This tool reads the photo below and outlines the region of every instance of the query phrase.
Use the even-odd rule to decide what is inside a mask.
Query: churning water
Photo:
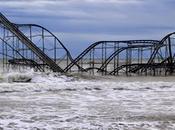
[[[2,73],[0,79],[1,80],[0,87],[0,130],[55,130],[130,130],[175,130],[175,125],[175,77],[164,77],[160,78],[146,77],[127,78],[115,77],[98,77],[78,76],[70,77],[52,74],[45,74],[32,72],[20,73],[15,72],[7,73]],[[20,83],[19,79],[31,79],[30,83]],[[15,82],[17,79],[18,83]]]

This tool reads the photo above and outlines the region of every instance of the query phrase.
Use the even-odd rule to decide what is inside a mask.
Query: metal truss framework
[[[12,23],[2,14],[0,14],[0,55],[2,66],[4,70],[8,70],[10,68],[15,68],[24,69],[28,67],[33,68],[37,71],[45,71],[50,70],[55,72],[66,73],[75,73],[79,72],[83,73],[87,72],[94,75],[117,75],[115,76],[124,75],[130,76],[135,75],[173,75],[175,67],[175,32],[167,35],[161,41],[153,40],[139,40],[117,41],[100,41],[95,43],[91,45],[87,48],[77,57],[73,60],[70,53],[59,39],[55,35],[45,28],[41,26],[33,24],[16,24]]]
[[[45,71],[47,70],[51,70],[55,72],[59,72],[64,73],[64,69],[67,65],[71,63],[73,59],[72,58],[69,52],[61,42],[55,35],[45,28],[41,26],[32,24],[16,24],[12,23],[2,14],[0,14],[0,38],[1,46],[0,44],[1,53],[0,51],[2,61],[3,63],[3,68],[7,68],[12,65],[14,68],[14,66],[18,67],[23,66],[23,69],[26,65],[28,67],[40,68],[39,70]],[[10,49],[9,47],[10,44]]]
[[[92,74],[96,74],[98,73],[104,75],[110,74],[113,75],[120,75],[125,73],[126,75],[130,75],[131,73],[131,69],[137,65],[146,64],[154,49],[159,43],[159,41],[153,40],[130,40],[128,41],[103,41],[97,42],[91,45],[85,50],[76,58],[75,57],[74,61],[65,68],[65,71],[71,70],[73,71],[78,69],[81,72],[88,72]],[[77,65],[78,63],[79,67],[77,69]]]

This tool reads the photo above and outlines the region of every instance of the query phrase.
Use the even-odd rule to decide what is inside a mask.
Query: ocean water
[[[67,76],[50,73],[45,74],[43,73],[30,71],[23,73],[15,72],[1,73],[0,78],[0,130],[175,130],[175,77],[106,77],[82,75]],[[19,82],[13,82],[19,79],[24,79],[26,78],[31,78],[31,81],[27,83]]]

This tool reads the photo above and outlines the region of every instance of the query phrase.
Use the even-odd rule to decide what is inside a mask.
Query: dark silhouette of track
[[[66,67],[65,71],[67,71],[74,67],[77,64],[82,67],[77,69],[79,69],[79,71],[88,71],[92,70],[93,72],[91,73],[95,73],[94,72],[93,70],[97,70],[97,72],[101,72],[104,74],[112,74],[109,72],[114,70],[108,70],[110,62],[113,61],[112,65],[113,67],[113,69],[115,69],[120,66],[119,54],[120,54],[125,51],[125,54],[127,50],[131,51],[135,49],[151,48],[153,49],[158,43],[159,45],[159,41],[153,40],[129,40],[127,41],[103,41],[97,42],[91,45],[86,49],[70,64]],[[94,54],[97,52],[96,51],[101,53],[99,54],[98,52],[98,58],[94,58]],[[144,55],[141,55],[140,53],[140,57]],[[82,62],[82,59],[86,59],[84,60]],[[118,60],[115,59],[119,58],[118,59]],[[125,63],[126,64],[127,60]],[[84,65],[85,67],[82,66]],[[121,55],[120,57],[122,57]],[[89,57],[86,57],[87,56]],[[141,62],[141,59],[140,60]],[[90,62],[87,62],[88,61]]]
[[[59,65],[60,61],[58,60],[66,60],[66,65],[60,67],[62,68],[62,69],[73,61],[73,59],[69,51],[68,50],[58,38],[51,32],[47,29],[39,25],[35,24],[15,24],[18,28],[20,30],[32,41],[35,41],[33,40],[37,38],[36,37],[41,39],[40,44],[35,42],[35,46],[36,45],[44,52],[48,55]],[[38,31],[37,33],[39,34],[35,35],[37,34],[32,34],[32,32],[34,29]],[[48,41],[52,38],[53,42]],[[63,52],[58,55],[59,52]],[[43,43],[42,47],[40,47],[41,45]],[[43,44],[49,44],[47,45],[49,46],[45,45]],[[51,54],[52,52],[52,56]]]
[[[19,40],[29,48],[42,60],[47,63],[49,67],[55,72],[63,72],[63,70],[50,58],[44,53],[30,40],[12,23],[1,13],[0,14],[0,22],[9,30],[14,34],[15,34],[15,35]]]
[[[71,73],[87,72],[91,74],[114,75],[125,75],[129,76],[134,75],[173,75],[175,67],[175,32],[171,33],[167,35],[160,41],[156,40],[138,40],[116,41],[100,41],[92,44],[87,48],[78,56],[74,60],[69,51],[59,39],[51,32],[45,28],[39,25],[33,24],[16,24],[12,23],[0,12],[0,40],[1,44],[0,49],[0,53],[3,65],[3,68],[7,68],[10,66],[14,67],[16,66],[25,68],[26,67],[35,68],[36,71],[42,71],[51,70],[55,72],[66,73]]]

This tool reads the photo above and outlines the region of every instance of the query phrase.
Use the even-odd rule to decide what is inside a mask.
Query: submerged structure
[[[173,75],[175,71],[175,32],[169,34],[159,41],[157,40],[139,40],[117,41],[100,41],[95,43],[91,45],[87,48],[77,57],[73,59],[69,51],[57,37],[51,32],[45,28],[39,25],[31,24],[16,24],[12,23],[0,12],[0,55],[2,68],[5,70],[12,69],[18,69],[33,68],[37,71],[49,71],[64,73],[87,73],[95,75],[113,75],[117,76],[124,75],[130,76],[135,75],[152,75],[156,76],[165,75]]]

